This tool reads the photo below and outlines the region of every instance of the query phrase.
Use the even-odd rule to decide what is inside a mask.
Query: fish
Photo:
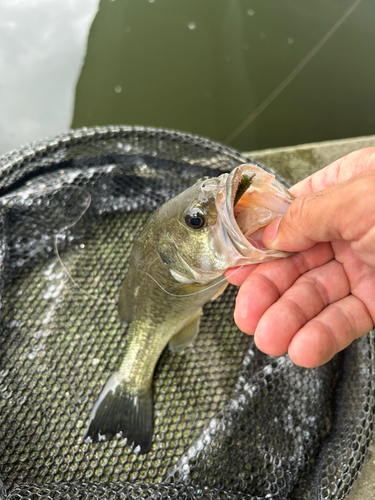
[[[288,256],[286,252],[266,249],[261,240],[263,228],[277,217],[283,215],[294,198],[283,185],[270,173],[255,164],[250,163],[238,166],[230,172],[214,177],[203,177],[190,187],[162,205],[155,211],[134,241],[129,261],[128,271],[120,291],[118,310],[121,321],[128,324],[127,341],[123,359],[118,369],[110,376],[91,411],[86,437],[87,442],[94,443],[111,439],[118,433],[142,453],[146,453],[151,449],[153,432],[153,395],[152,386],[155,367],[161,354],[168,344],[172,351],[182,350],[193,341],[198,333],[202,310],[205,303],[218,297],[228,284],[222,274],[229,268],[272,260]]]

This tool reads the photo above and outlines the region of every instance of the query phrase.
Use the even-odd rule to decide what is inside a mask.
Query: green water
[[[114,0],[103,0],[89,35],[86,59],[77,86],[73,126],[118,123],[149,125],[179,129],[203,135],[224,142],[229,142],[227,138],[275,89],[326,34],[354,3],[350,0],[173,0]],[[229,143],[242,150],[257,149],[375,133],[375,28],[375,2],[363,0],[354,11],[292,81],[264,111]]]
[[[250,150],[373,134],[375,130],[375,0],[100,0],[83,0],[67,3],[63,0],[0,3],[0,153],[34,140],[64,132],[71,127],[117,124],[132,124],[171,128],[202,135],[244,150]],[[9,36],[18,27],[17,36]]]

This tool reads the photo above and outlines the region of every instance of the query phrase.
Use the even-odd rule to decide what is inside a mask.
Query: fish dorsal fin
[[[169,348],[173,351],[178,351],[184,348],[192,342],[198,333],[199,331],[200,318],[202,313],[202,309],[200,309],[181,330],[173,336],[169,343]]]

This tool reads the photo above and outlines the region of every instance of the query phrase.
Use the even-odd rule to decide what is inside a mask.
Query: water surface
[[[30,141],[75,127],[114,124],[133,124],[171,128],[203,135],[243,150],[250,150],[372,134],[375,130],[375,66],[373,59],[375,48],[375,3],[371,0],[207,0],[110,0],[75,2],[35,0],[31,2],[6,2],[0,3],[0,70],[0,153]],[[293,72],[307,56],[309,61],[293,77]],[[278,96],[268,102],[277,88]],[[292,75],[290,82],[279,88]]]

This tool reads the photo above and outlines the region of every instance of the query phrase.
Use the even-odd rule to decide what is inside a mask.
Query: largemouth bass
[[[203,177],[191,187],[162,205],[153,215],[135,240],[129,262],[129,270],[121,289],[119,303],[119,315],[122,321],[130,324],[124,358],[119,368],[108,380],[91,412],[87,437],[94,442],[110,439],[119,431],[129,444],[139,445],[142,453],[149,451],[152,442],[153,420],[152,382],[155,367],[162,352],[168,344],[172,350],[179,350],[190,344],[197,334],[203,305],[209,300],[217,297],[225,288],[227,283],[223,277],[224,271],[232,267],[272,260],[287,256],[285,252],[269,250],[262,245],[261,234],[264,227],[275,218],[285,213],[292,200],[292,195],[269,173],[257,166],[250,164],[239,166],[232,171],[215,178]]]

